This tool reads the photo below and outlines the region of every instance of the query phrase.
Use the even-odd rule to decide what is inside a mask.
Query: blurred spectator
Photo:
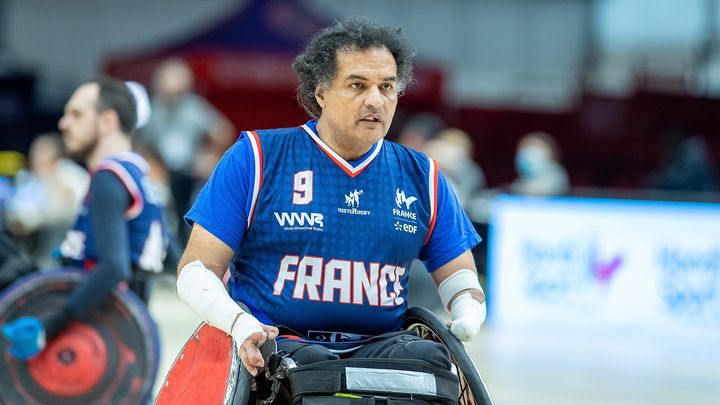
[[[209,176],[217,161],[233,140],[236,134],[233,126],[228,119],[201,97],[192,92],[194,77],[189,66],[182,60],[174,58],[162,63],[155,72],[153,80],[154,92],[152,103],[152,115],[149,122],[141,131],[143,137],[154,150],[158,151],[169,171],[170,186],[180,223],[189,206],[193,194],[199,182],[203,182]],[[179,226],[181,240],[185,240],[187,236],[187,227]]]
[[[652,176],[650,183],[650,187],[671,191],[689,191],[706,192],[718,190],[715,168],[709,153],[707,144],[702,137],[696,135],[668,142],[664,166],[659,169],[657,173]]]
[[[517,194],[534,195],[555,195],[567,193],[569,186],[569,181],[567,173],[558,160],[558,152],[556,144],[552,137],[544,132],[533,132],[524,136],[520,141],[517,148],[515,158],[515,165],[518,175],[510,186],[510,191]]]
[[[424,152],[427,142],[438,134],[445,126],[441,118],[435,114],[427,112],[418,113],[410,117],[404,125],[397,139],[397,143],[418,151]]]
[[[17,172],[15,191],[9,200],[5,212],[5,224],[8,231],[22,241],[39,267],[44,268],[58,264],[52,254],[77,215],[80,205],[89,185],[89,176],[85,170],[65,157],[62,140],[57,133],[46,133],[36,138],[31,145],[29,155],[30,170]]]
[[[482,192],[486,185],[485,175],[478,164],[473,159],[474,146],[470,137],[465,131],[455,128],[449,128],[440,131],[437,135],[425,144],[425,153],[430,157],[436,160],[463,207],[472,221],[476,230],[484,240],[487,240],[487,226],[477,222],[473,215],[477,199],[483,196]],[[482,279],[486,273],[485,258],[486,243],[482,243],[471,250],[479,273]],[[428,282],[424,291],[430,295],[432,285]],[[431,304],[431,301],[425,301],[424,304]],[[411,282],[413,277],[411,272]]]
[[[484,174],[479,166],[472,158],[474,147],[469,135],[465,132],[456,128],[449,128],[441,131],[437,136],[426,143],[425,150],[429,157],[435,159],[453,188],[462,205],[466,207],[470,198],[486,186],[486,182]]]

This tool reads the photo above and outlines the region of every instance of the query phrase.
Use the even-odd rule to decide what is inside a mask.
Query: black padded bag
[[[406,359],[342,359],[319,362],[290,369],[288,377],[294,404],[311,405],[319,404],[336,405],[366,405],[385,404],[389,405],[414,404],[458,404],[459,384],[457,376],[451,372],[434,366],[422,360]],[[412,384],[417,380],[420,384]]]

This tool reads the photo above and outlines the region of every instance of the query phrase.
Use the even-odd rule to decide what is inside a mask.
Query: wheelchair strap
[[[422,360],[406,359],[343,359],[319,362],[295,368],[289,371],[289,380],[295,403],[309,403],[304,398],[318,395],[355,394],[368,398],[393,398],[404,401],[411,399],[419,400],[407,403],[429,403],[456,404],[459,396],[459,385],[457,376],[449,371],[434,366]]]
[[[341,355],[352,352],[359,349],[366,344],[374,341],[386,339],[403,334],[414,334],[405,330],[390,332],[374,336],[362,336],[355,340],[343,340],[342,337],[348,335],[341,332],[327,332],[325,336],[329,336],[330,340],[321,340],[310,338],[294,330],[283,325],[275,325],[279,330],[279,336],[275,339],[279,342],[290,340],[306,343],[322,345],[334,353]]]

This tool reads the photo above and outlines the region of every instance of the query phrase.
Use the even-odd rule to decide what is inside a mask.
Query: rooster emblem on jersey
[[[401,208],[405,207],[406,211],[410,209],[411,204],[417,200],[417,198],[413,196],[406,197],[405,192],[401,190],[398,188],[396,191],[396,196],[395,200],[397,207]]]

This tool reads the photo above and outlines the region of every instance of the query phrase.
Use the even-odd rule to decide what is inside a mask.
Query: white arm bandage
[[[474,271],[467,269],[461,269],[452,274],[440,283],[438,287],[439,294],[446,310],[450,308],[452,323],[450,327],[451,332],[463,341],[468,341],[476,337],[486,317],[486,306],[485,302],[481,303],[474,299],[467,290],[476,289],[482,291],[480,284]],[[462,293],[453,300],[453,297],[462,292]]]
[[[181,270],[177,280],[177,287],[178,295],[190,308],[193,312],[210,325],[222,330],[232,336],[240,346],[251,334],[263,331],[261,323],[255,317],[243,311],[229,295],[222,282],[217,275],[205,267],[201,261],[197,260],[186,264]]]

